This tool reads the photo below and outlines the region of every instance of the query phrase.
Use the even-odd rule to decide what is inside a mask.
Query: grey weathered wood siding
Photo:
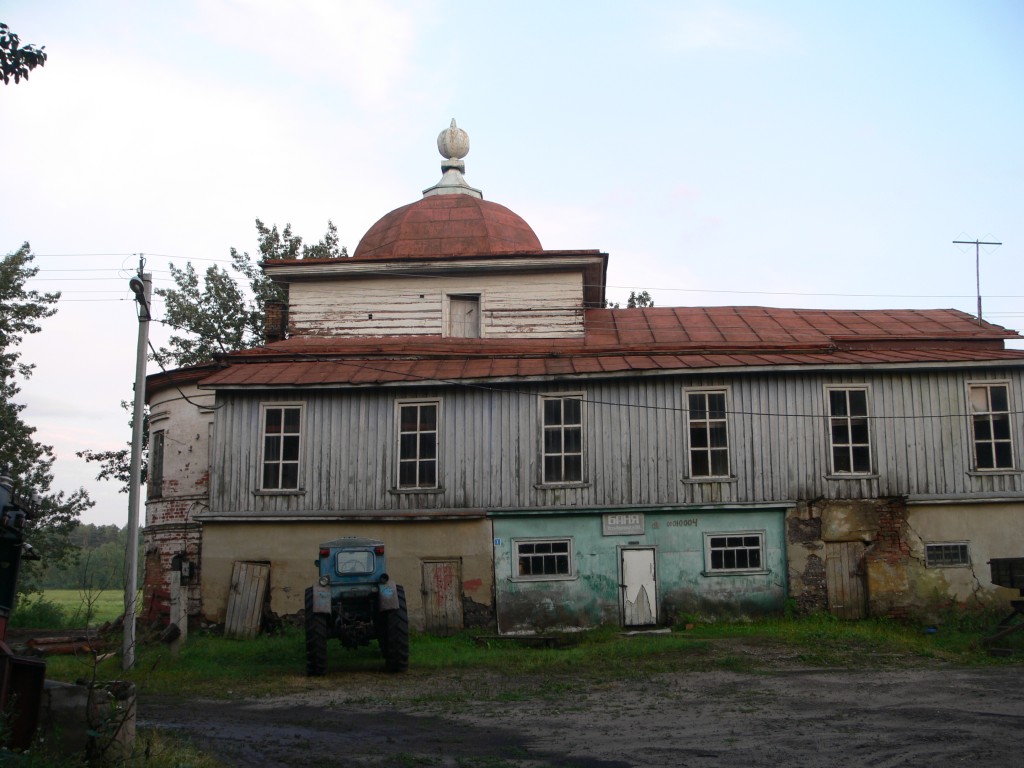
[[[1019,495],[1024,489],[1020,472],[976,473],[971,470],[972,449],[966,398],[968,381],[1007,380],[1014,412],[1024,403],[1021,374],[1012,369],[968,371],[867,372],[838,374],[756,373],[726,376],[666,376],[537,385],[321,390],[286,393],[219,393],[211,472],[211,513],[249,513],[291,515],[381,510],[758,503],[817,498],[866,498],[901,495],[935,499]],[[575,487],[543,488],[540,475],[540,394],[581,393],[584,397],[584,483]],[[710,387],[728,389],[731,478],[726,481],[692,481],[687,478],[685,387]],[[396,401],[421,398],[440,401],[439,491],[433,492],[396,492]],[[302,493],[258,494],[261,402],[299,402],[304,403]],[[858,478],[830,478],[826,385],[868,386],[873,474]],[[1022,467],[1022,418],[1013,414],[1015,466]]]

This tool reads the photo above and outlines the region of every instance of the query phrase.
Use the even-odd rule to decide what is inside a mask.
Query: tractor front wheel
[[[409,650],[409,635],[407,605],[403,586],[396,586],[399,605],[398,609],[387,612],[385,622],[386,641],[383,646],[385,657],[385,667],[388,672],[402,672],[408,670]]]
[[[308,587],[305,591],[305,631],[306,653],[306,671],[308,676],[322,676],[326,674],[327,668],[327,615],[314,613],[313,608],[313,589]]]

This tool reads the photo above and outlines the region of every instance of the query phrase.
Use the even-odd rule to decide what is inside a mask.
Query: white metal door
[[[651,548],[621,548],[621,580],[620,584],[621,606],[624,626],[647,626],[656,624],[658,620],[658,604],[655,559],[655,550]]]

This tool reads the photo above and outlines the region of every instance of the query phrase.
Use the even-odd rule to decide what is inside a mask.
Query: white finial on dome
[[[449,128],[441,132],[438,136],[437,143],[438,149],[443,158],[458,162],[460,166],[465,167],[461,160],[468,154],[470,146],[469,137],[464,130],[457,127],[456,121],[453,117]]]
[[[441,166],[443,176],[435,186],[423,191],[424,196],[444,194],[467,194],[479,199],[483,198],[481,191],[471,187],[467,184],[463,176],[465,166],[463,159],[469,152],[470,145],[468,133],[458,127],[453,117],[449,127],[438,135],[437,142],[438,150],[444,159]]]

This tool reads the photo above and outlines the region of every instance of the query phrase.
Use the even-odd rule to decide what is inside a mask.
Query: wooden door
[[[825,542],[826,564],[826,578],[829,610],[833,614],[842,619],[860,619],[866,617],[866,593],[864,564],[863,560],[866,546],[863,542]]]
[[[422,587],[425,627],[426,631],[434,634],[445,635],[460,631],[463,627],[463,615],[461,565],[458,560],[438,560],[422,562]]]
[[[655,564],[655,549],[649,548],[621,548],[621,574],[622,580],[620,584],[621,606],[624,626],[649,626],[657,623],[658,611],[657,586]]]
[[[225,637],[252,638],[258,634],[262,618],[262,613],[271,566],[267,563],[236,561],[233,568],[229,592],[225,625]]]

